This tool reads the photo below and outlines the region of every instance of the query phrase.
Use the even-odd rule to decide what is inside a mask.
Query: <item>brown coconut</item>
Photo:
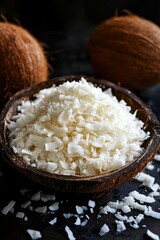
[[[12,95],[19,90],[37,83],[47,80],[48,76],[48,65],[46,56],[44,52],[44,48],[40,42],[26,30],[22,27],[17,25],[6,22],[0,22],[0,103],[0,108],[2,108],[11,95]]]
[[[128,15],[126,16],[113,17],[103,22],[94,29],[90,36],[88,43],[88,51],[93,67],[95,71],[99,76],[111,81],[124,87],[134,90],[141,90],[148,87],[160,82],[160,29],[157,25],[150,21],[140,17],[133,15]]]

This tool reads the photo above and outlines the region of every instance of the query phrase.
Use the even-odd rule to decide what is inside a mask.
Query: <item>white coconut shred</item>
[[[149,133],[143,130],[144,123],[136,117],[136,112],[131,114],[131,107],[127,105],[124,100],[119,101],[112,93],[110,88],[103,92],[101,88],[96,87],[92,84],[87,82],[83,77],[78,81],[66,82],[58,86],[54,86],[40,91],[36,96],[36,100],[33,101],[29,100],[23,102],[18,108],[18,114],[14,116],[8,126],[10,133],[10,143],[15,153],[21,156],[28,164],[52,173],[74,175],[95,175],[105,171],[110,172],[123,166],[128,162],[133,160],[140,155],[143,150],[141,146],[144,140],[149,137]]]

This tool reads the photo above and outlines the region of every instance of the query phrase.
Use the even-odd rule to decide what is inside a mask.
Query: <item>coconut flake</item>
[[[154,157],[154,160],[159,162],[160,160],[160,154],[156,154]]]
[[[160,219],[160,212],[157,212],[153,210],[149,205],[147,209],[146,207],[146,210],[144,212],[145,215],[152,217],[156,219]]]
[[[63,213],[63,216],[67,219],[73,217],[73,214],[69,213]]]
[[[16,217],[19,218],[24,218],[25,214],[22,212],[17,212]]]
[[[57,218],[56,216],[53,220],[49,221],[49,224],[53,225],[57,222]]]
[[[83,214],[84,212],[84,208],[80,206],[76,205],[76,212],[79,214]]]
[[[88,219],[84,219],[86,220],[82,221],[81,226],[84,226],[88,223]]]
[[[35,212],[40,213],[46,213],[47,211],[47,206],[40,206],[42,207],[38,207],[34,209]]]
[[[79,226],[80,224],[81,226],[81,219],[78,217],[77,216],[75,223],[74,224]]]
[[[115,221],[117,225],[117,232],[121,232],[127,229],[126,228],[126,227],[123,221],[115,220]]]
[[[143,194],[141,194],[137,191],[135,190],[131,192],[128,194],[134,198],[134,199],[138,200],[142,203],[151,203],[155,202],[155,199],[153,197],[147,196]]]
[[[59,210],[59,202],[57,202],[53,203],[53,204],[49,206],[49,208],[51,211],[55,211]]]
[[[154,183],[155,179],[155,178],[151,176],[150,175],[143,172],[141,172],[134,178],[137,180],[141,182],[146,186],[150,188],[150,186],[151,188]]]
[[[27,233],[29,234],[32,239],[33,240],[35,240],[41,238],[42,236],[40,232],[35,230],[29,229],[27,229]]]
[[[21,207],[25,209],[26,208],[30,206],[31,205],[31,201],[29,200],[30,201],[25,202],[27,203],[21,204]]]
[[[34,201],[39,201],[41,198],[41,191],[39,191],[31,197],[31,200]]]
[[[55,201],[56,198],[54,194],[46,194],[42,193],[41,196],[41,201],[45,202],[52,201],[50,200]]]
[[[104,224],[101,228],[99,232],[99,235],[102,236],[103,236],[110,231],[109,228],[107,224]]]
[[[96,205],[95,201],[91,200],[88,201],[88,206],[92,208],[94,208]]]
[[[68,226],[65,226],[65,231],[67,232],[68,238],[70,240],[75,240],[76,239],[73,234],[73,233]]]
[[[146,232],[149,237],[154,240],[159,240],[160,239],[159,236],[148,229],[147,228],[147,232]]]
[[[8,205],[3,208],[2,211],[3,214],[5,215],[9,214],[7,213],[10,212],[12,208],[13,208],[16,203],[16,202],[12,200],[12,201],[9,202]]]

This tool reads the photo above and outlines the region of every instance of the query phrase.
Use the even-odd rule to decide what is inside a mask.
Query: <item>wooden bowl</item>
[[[124,99],[131,107],[133,112],[138,109],[137,117],[144,122],[145,130],[150,132],[150,138],[144,141],[143,146],[144,150],[140,157],[137,158],[133,161],[128,163],[123,167],[110,173],[104,173],[94,176],[76,176],[56,174],[51,173],[43,171],[26,164],[26,162],[19,156],[14,153],[9,143],[7,125],[10,121],[13,115],[17,114],[17,107],[21,102],[23,100],[34,99],[34,94],[45,88],[51,87],[53,84],[58,85],[66,81],[78,80],[82,77],[77,75],[75,76],[70,76],[58,77],[46,82],[40,83],[29,88],[20,91],[13,96],[8,102],[4,108],[0,116],[0,140],[1,150],[5,161],[13,167],[19,172],[35,182],[47,187],[48,188],[60,191],[66,192],[89,193],[105,191],[110,191],[120,185],[129,180],[144,168],[152,159],[157,152],[159,148],[160,136],[160,125],[154,114],[152,113],[151,109],[147,106],[134,94],[128,90],[118,86],[112,83],[105,80],[84,76],[88,81],[94,83],[95,86],[99,86],[104,90],[111,87],[113,93],[119,100]]]

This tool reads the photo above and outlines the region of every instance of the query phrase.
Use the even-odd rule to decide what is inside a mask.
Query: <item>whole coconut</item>
[[[99,76],[133,90],[141,90],[148,87],[160,82],[160,29],[157,25],[150,21],[140,17],[133,15],[129,15],[125,16],[113,17],[103,22],[95,28],[93,32],[90,36],[88,43],[88,51],[93,67],[95,71]]]
[[[47,80],[48,76],[48,66],[47,59],[42,46],[29,32],[20,26],[6,22],[0,22],[0,108],[2,108],[11,95],[12,95],[19,90],[32,85],[39,82]]]

